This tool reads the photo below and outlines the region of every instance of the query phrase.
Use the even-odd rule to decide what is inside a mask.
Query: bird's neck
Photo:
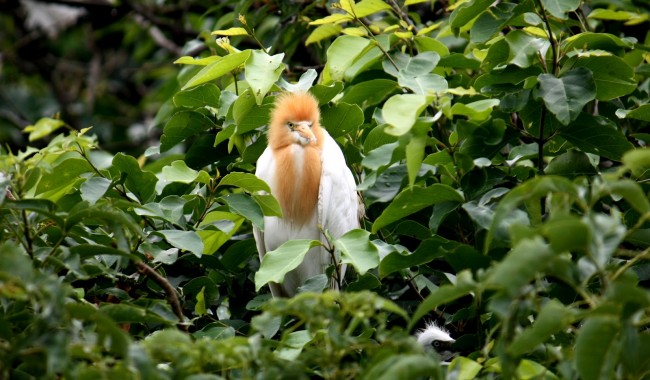
[[[301,225],[310,220],[317,208],[321,171],[321,151],[318,146],[312,145],[303,146],[298,144],[291,144],[284,147],[274,150],[276,162],[276,177],[275,196],[278,200],[282,208],[284,218]]]

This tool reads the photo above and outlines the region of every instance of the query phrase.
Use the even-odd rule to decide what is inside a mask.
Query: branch
[[[143,262],[139,262],[135,264],[139,272],[150,277],[159,285],[163,288],[167,296],[167,300],[175,314],[179,318],[178,328],[186,332],[188,331],[188,327],[185,323],[185,319],[183,313],[176,291],[166,278],[162,276],[147,264]]]

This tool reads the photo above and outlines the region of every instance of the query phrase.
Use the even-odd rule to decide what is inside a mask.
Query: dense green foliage
[[[225,2],[210,9],[198,2],[183,9],[182,24],[199,36],[172,35],[186,45],[173,57],[159,52],[160,38],[140,43],[142,24],[124,19],[112,26],[131,36],[123,45],[149,84],[143,101],[127,109],[135,114],[151,113],[152,127],[160,133],[159,142],[144,148],[125,144],[139,156],[100,147],[126,138],[116,117],[131,99],[102,99],[98,126],[81,125],[62,104],[62,117],[46,114],[50,103],[24,130],[34,147],[27,147],[2,123],[3,135],[13,136],[0,158],[0,378],[230,378],[500,378],[633,379],[650,377],[650,227],[648,123],[650,119],[650,10],[645,3],[566,0],[525,0],[513,3],[478,0],[452,2],[365,0],[333,2]],[[263,216],[281,213],[276,199],[264,193],[269,187],[251,173],[266,143],[265,128],[276,93],[283,90],[312,92],[321,103],[322,123],[341,146],[358,181],[367,211],[361,227],[330,243],[350,267],[342,293],[323,292],[328,280],[322,275],[303,285],[306,291],[291,299],[270,300],[265,285],[292,269],[282,258],[304,254],[315,242],[295,241],[273,252],[280,260],[259,264],[251,226],[263,227]],[[428,319],[448,327],[460,353],[448,366],[441,366],[434,354],[422,350],[410,335]],[[13,110],[21,109],[22,92],[47,99],[47,80],[3,78],[15,87],[0,89],[3,101],[13,96]],[[146,72],[149,62],[160,64],[165,74]],[[158,61],[162,55],[176,63],[175,70]],[[172,16],[151,16],[164,26]],[[9,64],[7,72],[22,68]]]

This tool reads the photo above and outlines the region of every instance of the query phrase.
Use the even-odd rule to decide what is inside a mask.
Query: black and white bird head
[[[434,350],[440,355],[441,361],[449,361],[456,353],[452,349],[452,345],[455,341],[449,334],[447,330],[437,325],[433,322],[428,322],[424,328],[417,331],[415,335],[419,344],[423,346],[427,350]]]

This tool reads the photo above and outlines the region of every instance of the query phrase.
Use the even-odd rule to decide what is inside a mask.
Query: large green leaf
[[[578,59],[570,63],[573,68],[582,67],[588,69],[592,72],[594,81],[596,86],[596,98],[599,100],[610,100],[632,93],[637,87],[637,81],[635,77],[634,69],[621,58],[611,55],[596,55],[592,56],[580,57]]]
[[[338,103],[333,106],[326,106],[322,111],[321,124],[329,133],[335,139],[351,132],[363,124],[364,118],[363,112],[359,106],[343,103]]]
[[[152,173],[148,171],[143,171],[134,157],[120,153],[115,155],[112,163],[114,168],[120,171],[121,175],[126,177],[125,184],[129,191],[135,194],[141,202],[146,202],[155,194],[155,186],[159,179]]]
[[[284,53],[282,53],[271,56],[259,50],[253,50],[245,64],[245,70],[246,80],[250,86],[256,101],[258,105],[262,104],[263,99],[273,85],[279,78],[284,68],[282,61],[284,57]]]
[[[560,79],[550,74],[541,74],[538,76],[539,84],[538,96],[542,99],[549,111],[553,113],[562,124],[566,126],[578,117],[582,109],[585,105],[596,97],[596,88],[591,71],[584,68],[577,68],[566,72]]]
[[[416,212],[426,207],[439,203],[450,201],[463,202],[463,197],[458,191],[447,185],[441,184],[434,184],[428,187],[415,186],[404,190],[399,194],[395,198],[375,221],[372,227],[372,233],[376,233],[379,229]]]
[[[46,196],[62,191],[65,192],[72,188],[72,187],[79,178],[81,174],[91,172],[92,168],[88,162],[82,158],[67,158],[52,168],[50,172],[43,174],[36,188],[35,194],[43,194],[48,199],[55,201],[59,198],[54,199],[50,196]],[[57,196],[63,195],[62,193]]]
[[[510,48],[508,62],[522,68],[526,68],[538,62],[540,54],[548,49],[550,45],[548,39],[544,38],[535,37],[520,30],[516,30],[509,33],[506,37],[506,41]]]
[[[229,207],[232,212],[241,215],[249,220],[257,227],[263,230],[264,228],[264,214],[260,205],[251,197],[245,194],[236,193],[234,194],[229,194],[223,197],[222,198]]]
[[[269,186],[264,181],[253,174],[249,173],[236,172],[232,172],[223,177],[219,183],[219,186],[233,186],[241,188],[248,192],[253,193],[260,191],[269,192],[271,191]]]
[[[387,96],[398,89],[399,87],[395,81],[387,79],[372,79],[352,86],[347,89],[340,101],[342,103],[356,104],[360,106],[370,106],[379,103]]]
[[[560,135],[584,152],[596,154],[613,160],[620,161],[625,153],[634,147],[626,138],[611,119],[601,116],[595,116],[582,112],[571,126],[560,130]]]
[[[622,342],[619,338],[621,326],[617,316],[609,316],[608,315],[589,317],[580,329],[575,344],[575,354],[576,366],[582,379],[601,379],[605,380],[614,378],[614,373],[615,367]]]
[[[390,126],[385,129],[386,133],[397,136],[403,135],[410,131],[420,114],[429,103],[428,99],[425,95],[411,94],[399,94],[393,96],[386,101],[382,109],[382,115],[386,123]]]
[[[231,72],[245,63],[251,54],[251,50],[246,50],[239,52],[224,56],[206,66],[195,75],[183,86],[182,90],[211,81]]]
[[[266,252],[260,264],[260,268],[255,274],[255,279],[254,279],[256,291],[269,282],[282,283],[286,274],[300,265],[308,251],[312,248],[320,245],[320,241],[310,240],[289,240],[273,251]]]
[[[486,280],[486,284],[503,288],[511,295],[515,296],[522,292],[525,286],[536,274],[544,271],[545,265],[553,258],[554,253],[550,246],[538,237],[537,238],[520,241],[508,254],[505,258],[494,267],[492,272]]]
[[[258,105],[255,97],[250,89],[248,89],[241,94],[233,104],[232,109],[232,115],[237,127],[234,133],[241,134],[252,131],[269,123],[269,121],[272,104],[268,103]]]
[[[562,19],[567,19],[567,13],[576,10],[580,4],[580,0],[541,0],[545,10],[555,17]]]
[[[197,112],[187,111],[183,111],[177,113],[172,116],[165,126],[161,138],[161,144],[160,149],[161,153],[167,151],[179,143],[190,137],[205,131],[215,126],[215,124],[207,117]]]
[[[219,88],[214,83],[208,83],[179,92],[173,96],[173,103],[178,107],[198,108],[201,107],[217,107],[219,102],[220,92]]]
[[[45,117],[38,120],[35,124],[26,126],[24,129],[24,132],[29,132],[28,140],[31,142],[40,139],[49,135],[67,124],[63,121],[58,119],[49,118]]]
[[[367,48],[371,46],[369,40],[361,37],[344,35],[337,38],[330,46],[327,51],[327,62],[322,73],[323,84],[328,84],[335,81],[343,80],[345,71],[365,52]]]
[[[514,356],[523,356],[534,350],[536,346],[543,343],[556,334],[570,326],[576,318],[576,313],[572,310],[556,300],[551,300],[543,306],[532,326],[526,329],[516,336],[514,340],[507,349],[508,353]]]
[[[359,378],[365,380],[407,380],[423,378],[440,378],[440,368],[435,361],[423,356],[411,354],[397,354],[393,355],[387,355],[381,360],[376,362],[369,368],[365,370],[364,376]]]
[[[210,181],[210,177],[208,173],[202,170],[197,171],[188,167],[184,160],[178,160],[171,163],[172,164],[162,168],[162,178],[170,182],[177,182],[189,184],[196,181],[201,183],[208,184]]]
[[[162,236],[171,245],[182,250],[188,251],[198,257],[202,256],[204,249],[204,245],[200,236],[194,231],[170,230],[160,230],[155,233]]]
[[[363,275],[369,270],[379,265],[379,256],[377,247],[369,240],[370,234],[367,230],[355,229],[348,232],[333,242],[334,246],[341,251],[341,262],[352,265],[359,275]]]
[[[488,9],[493,2],[489,0],[469,0],[456,7],[449,18],[449,22],[452,28],[458,29],[463,27],[470,23],[470,21],[477,17],[482,13]]]

